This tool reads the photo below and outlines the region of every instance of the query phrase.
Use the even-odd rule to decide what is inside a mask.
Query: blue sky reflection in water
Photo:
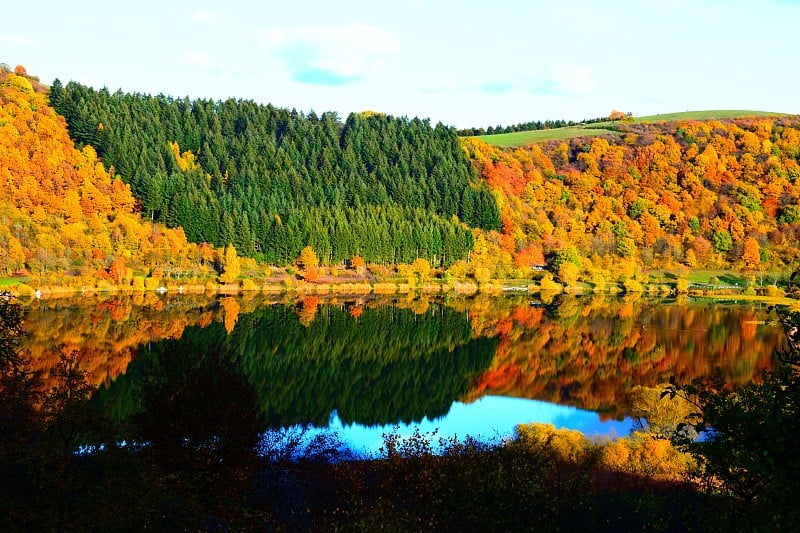
[[[469,404],[454,402],[446,415],[434,420],[424,419],[418,423],[397,424],[397,433],[402,436],[410,436],[417,427],[423,433],[430,433],[438,429],[436,440],[453,436],[462,438],[468,435],[485,440],[496,440],[511,435],[518,424],[527,422],[552,423],[558,428],[576,429],[590,437],[599,435],[614,436],[628,435],[633,425],[630,420],[601,420],[600,415],[595,412],[534,400],[496,396],[486,396]],[[366,426],[357,424],[343,424],[334,411],[327,429],[337,431],[348,446],[355,452],[376,453],[383,443],[382,434],[395,431],[395,425]]]
[[[384,433],[392,433],[398,420],[421,422],[397,427],[400,436],[412,434],[417,426],[424,434],[438,429],[437,437],[471,436],[492,441],[512,434],[519,423],[542,422],[579,430],[588,435],[629,433],[630,421],[601,421],[597,411],[618,417],[625,415],[626,391],[637,385],[654,389],[674,377],[683,384],[720,367],[726,380],[735,384],[751,380],[761,367],[773,367],[772,355],[783,340],[781,329],[763,324],[764,310],[745,306],[668,302],[663,300],[565,299],[533,314],[527,298],[498,298],[430,304],[427,312],[417,314],[394,301],[372,302],[357,319],[342,305],[320,306],[313,320],[305,324],[298,320],[299,305],[241,303],[253,309],[239,314],[236,327],[229,333],[220,322],[184,329],[181,339],[156,339],[125,365],[111,352],[89,350],[94,358],[85,360],[87,368],[124,368],[124,374],[93,377],[105,383],[96,394],[97,403],[122,420],[149,406],[164,426],[191,430],[215,420],[230,421],[231,413],[257,411],[266,418],[253,431],[314,425],[335,430],[354,451],[377,452]],[[27,348],[58,350],[52,331],[65,331],[63,338],[76,338],[93,325],[75,319],[86,316],[105,316],[106,310],[83,314],[79,306],[59,309],[31,309],[26,320],[30,333]],[[167,323],[167,316],[134,305],[125,327],[108,315],[107,346],[121,344],[140,323]],[[193,323],[202,319],[208,307],[178,298],[172,308]],[[209,390],[219,391],[219,402],[206,402]],[[511,322],[511,332],[498,334],[498,325]],[[533,399],[564,402],[556,406]],[[482,397],[465,405],[458,400]]]

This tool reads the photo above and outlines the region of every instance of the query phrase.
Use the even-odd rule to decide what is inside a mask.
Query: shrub
[[[552,274],[548,272],[542,278],[540,282],[540,290],[544,292],[559,292],[564,288],[560,284],[554,281]]]
[[[676,280],[675,290],[679,294],[688,294],[689,290],[691,284],[686,278],[680,278]]]
[[[31,287],[25,284],[18,284],[18,285],[10,287],[14,294],[21,298],[25,297],[30,298],[34,297],[36,291]]]
[[[633,474],[675,480],[681,480],[697,470],[697,460],[687,452],[680,451],[668,439],[658,438],[652,435],[640,433],[635,433],[629,437],[616,439],[602,447],[599,458],[599,465],[608,469]]]
[[[487,283],[491,278],[491,272],[488,268],[484,267],[477,267],[474,272],[474,277],[477,282],[481,284]]]
[[[466,261],[460,260],[454,263],[446,272],[452,278],[457,280],[461,280],[465,279],[467,275],[467,271],[468,267]]]
[[[554,460],[573,462],[580,462],[583,458],[590,446],[590,441],[578,430],[558,429],[552,424],[531,423],[518,425],[516,429],[517,434],[516,443],[524,448]]]
[[[636,280],[632,278],[628,278],[623,281],[623,286],[626,293],[636,293],[643,292],[643,288],[641,284]]]
[[[594,292],[603,292],[606,288],[607,283],[605,277],[600,269],[592,269],[591,274],[591,282],[594,286]]]
[[[785,296],[785,293],[774,284],[773,284],[766,286],[766,292],[768,296],[773,297],[780,297]]]

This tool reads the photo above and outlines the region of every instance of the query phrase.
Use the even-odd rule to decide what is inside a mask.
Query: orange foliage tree
[[[109,272],[116,283],[124,280],[127,267],[143,271],[159,265],[177,269],[192,250],[181,230],[171,230],[145,222],[135,210],[136,203],[128,186],[117,176],[106,170],[90,146],[77,151],[69,137],[64,119],[54,112],[36,81],[28,78],[24,68],[18,67],[15,74],[7,73],[0,84],[0,218],[6,231],[0,230],[0,255],[7,270],[26,268],[39,282],[58,276],[88,276],[97,271]],[[168,244],[159,248],[160,241]]]
[[[595,266],[610,271],[622,260],[649,268],[673,268],[682,262],[698,267],[735,268],[743,264],[747,267],[788,268],[800,260],[797,226],[800,222],[800,118],[788,117],[756,118],[619,125],[624,135],[616,137],[575,138],[512,148],[497,148],[471,136],[462,143],[477,169],[494,192],[502,213],[503,232],[482,232],[487,244],[512,254],[519,268],[530,262],[527,251],[538,245],[547,258],[569,242]],[[730,236],[730,243],[721,241],[719,236]]]

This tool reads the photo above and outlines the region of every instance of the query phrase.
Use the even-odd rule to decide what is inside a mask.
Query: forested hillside
[[[580,278],[590,282],[632,277],[638,268],[702,267],[751,270],[796,268],[800,230],[800,164],[800,119],[794,117],[627,124],[622,135],[556,141],[512,149],[495,148],[474,137],[463,142],[490,187],[498,192],[503,228],[491,241],[502,253],[489,254],[504,260],[496,268],[520,266],[530,262],[530,257],[548,257],[564,283],[573,284]]]
[[[368,262],[389,265],[427,259],[433,267],[444,266],[453,280],[471,276],[482,282],[492,278],[530,277],[530,267],[549,263],[555,275],[568,286],[585,281],[597,288],[631,279],[649,269],[738,269],[754,273],[797,268],[800,227],[800,118],[788,116],[619,124],[615,135],[547,142],[516,148],[495,148],[476,138],[458,139],[453,129],[418,119],[395,118],[374,112],[352,114],[342,123],[334,113],[306,114],[240,100],[216,102],[95,90],[75,83],[54,82],[49,100],[65,121],[50,108],[41,87],[22,70],[16,75],[5,68],[0,79],[1,204],[0,251],[5,274],[27,270],[41,279],[57,275],[105,277],[127,286],[136,278],[188,271],[198,280],[213,280],[226,266],[222,247],[233,243],[238,253],[274,265],[288,265],[309,244],[322,264],[335,264],[359,255]],[[81,149],[74,148],[66,128]]]
[[[186,268],[190,258],[198,259],[193,268],[200,269],[199,247],[189,243],[181,229],[168,230],[161,225],[142,219],[135,207],[135,200],[128,186],[104,167],[90,145],[78,151],[70,140],[64,120],[49,107],[46,96],[36,92],[22,69],[18,68],[19,75],[6,71],[0,76],[0,275],[6,276],[15,272],[35,274],[43,284],[62,284],[55,277],[66,275],[76,278],[83,276],[96,282],[104,277],[110,282],[131,284],[134,268],[149,274],[150,269]]]
[[[419,256],[444,266],[466,257],[474,242],[470,228],[500,229],[500,218],[495,200],[488,188],[478,180],[453,130],[418,119],[395,118],[377,113],[351,114],[343,124],[335,113],[305,114],[243,100],[209,101],[99,91],[71,82],[64,86],[56,79],[49,98],[56,111],[65,116],[73,139],[80,145],[93,145],[99,156],[127,182],[140,202],[144,215],[173,227],[182,226],[189,240],[223,246],[232,242],[240,253],[281,266],[293,260],[304,246],[311,245],[323,263],[336,263],[360,254],[368,263],[409,263]]]

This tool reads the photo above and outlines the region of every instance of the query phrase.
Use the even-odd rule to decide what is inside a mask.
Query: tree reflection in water
[[[85,369],[100,369],[98,340],[88,340],[82,351],[77,333],[49,324],[51,337],[72,343],[19,344],[19,310],[4,299],[2,309],[3,322],[0,469],[0,525],[5,529],[141,529],[209,529],[274,524],[293,529],[310,528],[309,497],[324,507],[334,479],[300,467],[291,458],[328,464],[340,456],[341,443],[324,437],[305,447],[291,434],[277,435],[277,445],[265,449],[264,432],[274,426],[325,421],[334,408],[343,419],[379,423],[391,417],[412,420],[446,411],[455,399],[469,400],[488,393],[550,398],[604,408],[619,405],[620,391],[634,384],[652,386],[675,372],[680,380],[723,363],[734,382],[752,377],[757,367],[770,365],[770,350],[780,342],[780,331],[755,325],[761,318],[757,310],[717,306],[706,308],[625,300],[567,299],[545,308],[530,306],[525,300],[478,298],[446,304],[360,303],[356,314],[345,305],[319,308],[305,326],[296,315],[305,309],[278,305],[260,308],[243,300],[235,328],[227,333],[222,309],[212,303],[189,308],[183,319],[166,315],[160,324],[146,305],[142,314],[132,303],[114,303],[85,314],[67,313],[76,324],[104,324],[107,344],[119,343],[123,352],[135,345],[113,335],[135,331],[134,322],[148,328],[150,338],[167,338],[162,342],[142,343],[115,380],[84,374]],[[31,337],[44,340],[46,333],[33,331]],[[54,361],[49,373],[40,360]],[[84,444],[93,453],[74,453]],[[103,385],[88,399],[99,381]]]

